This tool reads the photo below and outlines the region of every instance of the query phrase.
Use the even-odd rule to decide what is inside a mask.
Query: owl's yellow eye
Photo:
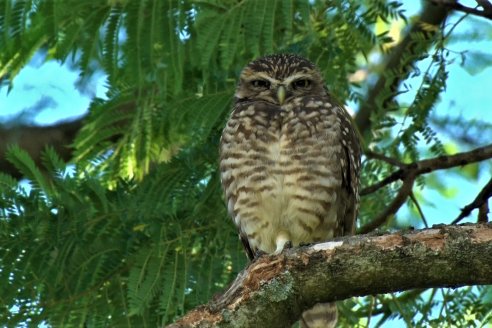
[[[252,81],[251,82],[252,86],[256,88],[268,89],[270,86],[270,82],[269,82],[265,80],[254,80]]]
[[[311,85],[311,81],[307,79],[301,79],[293,82],[293,86],[295,89],[300,88],[307,88]]]

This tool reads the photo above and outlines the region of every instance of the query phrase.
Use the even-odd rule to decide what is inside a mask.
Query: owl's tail
[[[300,321],[300,328],[334,328],[337,322],[337,308],[335,303],[318,303],[312,308],[303,312]]]

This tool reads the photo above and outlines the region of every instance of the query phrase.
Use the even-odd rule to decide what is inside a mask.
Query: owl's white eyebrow
[[[294,81],[296,80],[303,79],[307,79],[311,80],[311,79],[310,75],[302,72],[290,76],[285,79],[286,80],[281,81],[274,78],[273,78],[266,73],[262,72],[257,72],[254,76],[250,76],[244,81],[248,82],[255,81],[255,80],[262,79],[268,81],[273,85],[281,84],[288,85]]]
[[[248,77],[245,81],[249,82],[260,79],[266,80],[272,83],[278,83],[279,81],[269,76],[266,73],[260,72],[258,73],[257,73],[253,76]]]
[[[285,79],[284,81],[287,85],[296,80],[302,79],[306,79],[311,80],[311,76],[305,73],[298,73],[293,75],[292,75]]]

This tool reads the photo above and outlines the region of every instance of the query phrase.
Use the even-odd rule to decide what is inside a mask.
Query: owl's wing
[[[346,166],[342,168],[342,187],[339,194],[340,199],[339,204],[343,204],[345,206],[339,206],[337,215],[341,220],[339,227],[338,235],[350,235],[354,234],[355,230],[355,224],[357,213],[357,196],[351,186],[353,177],[351,173],[353,170],[353,165],[354,164],[350,163],[347,147],[343,147],[343,155],[346,165]]]
[[[238,173],[234,173],[232,168],[227,166],[225,162],[228,156],[238,156],[230,154],[237,153],[242,141],[237,139],[239,133],[246,135],[252,133],[242,121],[246,118],[237,116],[243,111],[247,110],[250,106],[251,102],[247,100],[240,102],[236,99],[231,116],[223,131],[220,144],[221,180],[226,200],[229,215],[230,215],[239,231],[239,237],[244,247],[246,254],[250,260],[254,259],[257,249],[251,246],[246,233],[241,230],[240,220],[236,218],[238,214],[235,209],[238,193],[237,186],[234,182]],[[264,108],[267,104],[258,103],[254,105],[257,110],[268,110]]]
[[[342,193],[341,197],[346,205],[343,212],[338,214],[344,217],[342,226],[343,228],[342,235],[350,235],[355,233],[355,223],[358,211],[359,197],[359,183],[360,161],[361,152],[359,139],[353,123],[351,117],[343,107],[339,107],[341,119],[340,127],[342,132],[341,134],[342,138],[341,142],[342,146],[342,161]]]

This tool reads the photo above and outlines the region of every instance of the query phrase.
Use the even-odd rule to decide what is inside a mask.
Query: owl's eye
[[[302,88],[307,88],[311,85],[311,81],[307,79],[301,79],[293,82],[293,86],[295,89]]]
[[[270,82],[269,82],[265,80],[254,80],[252,81],[251,82],[252,86],[256,88],[268,89],[270,86]]]

